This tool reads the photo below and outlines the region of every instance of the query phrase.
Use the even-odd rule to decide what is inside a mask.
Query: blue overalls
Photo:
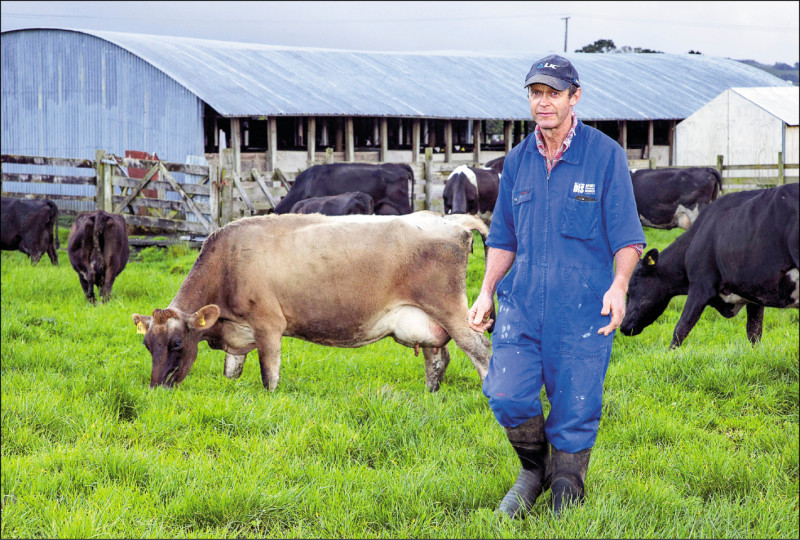
[[[547,439],[556,449],[573,454],[594,445],[601,413],[603,384],[610,357],[613,337],[596,333],[610,322],[610,315],[601,315],[602,299],[613,280],[613,254],[622,247],[646,242],[636,207],[625,151],[612,139],[579,121],[570,146],[548,176],[544,159],[539,153],[533,133],[510,151],[505,160],[487,245],[516,253],[513,266],[496,287],[499,307],[493,335],[493,352],[483,390],[500,425],[512,428],[543,412],[539,393],[544,383],[551,410],[544,426]]]

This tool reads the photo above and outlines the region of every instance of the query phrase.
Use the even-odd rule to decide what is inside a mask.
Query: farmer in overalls
[[[582,97],[578,73],[568,59],[553,54],[534,63],[525,80],[535,131],[506,155],[490,229],[485,274],[481,290],[468,315],[473,330],[485,331],[493,321],[488,318],[496,291],[499,307],[493,335],[493,356],[482,388],[498,421],[503,427],[522,464],[520,475],[497,509],[514,517],[529,509],[544,490],[551,489],[553,511],[557,516],[570,503],[583,501],[585,478],[601,415],[603,384],[610,357],[614,332],[624,318],[628,282],[646,242],[637,212],[626,153],[613,139],[579,121],[572,109]],[[545,422],[540,394],[543,383],[552,409]]]

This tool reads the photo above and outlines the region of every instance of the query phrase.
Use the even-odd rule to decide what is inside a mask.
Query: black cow
[[[443,192],[445,214],[453,214],[464,213],[478,215],[486,220],[491,217],[498,194],[500,174],[491,168],[478,168],[462,165],[453,170],[447,180]]]
[[[91,303],[95,303],[94,285],[99,288],[102,301],[106,302],[109,298],[114,281],[126,266],[129,256],[129,245],[125,220],[122,215],[108,213],[102,210],[80,213],[71,227],[68,243],[68,253],[71,265],[77,273],[85,295]]]
[[[322,197],[313,197],[308,199],[300,200],[292,206],[290,213],[300,213],[304,214],[317,213],[325,215],[334,216],[358,214],[374,214],[374,200],[370,195],[360,192],[349,192],[338,195],[334,195]]]
[[[800,255],[798,230],[800,185],[794,183],[772,188],[732,193],[721,197],[707,207],[691,228],[660,253],[655,249],[650,250],[637,265],[629,285],[625,316],[620,329],[625,336],[637,335],[660,316],[675,295],[687,295],[683,311],[675,328],[670,348],[678,347],[699,319],[705,306],[712,306],[727,318],[733,317],[745,304],[747,315],[747,335],[752,344],[761,338],[764,307],[785,308],[798,308]]]
[[[18,250],[29,256],[32,264],[37,264],[44,253],[47,253],[53,265],[58,265],[58,257],[57,250],[60,246],[57,232],[58,208],[52,200],[27,200],[2,197],[0,245],[2,250]]]
[[[500,175],[502,172],[505,156],[501,156],[501,157],[493,159],[485,163],[485,167],[492,169]]]
[[[409,165],[392,163],[377,164],[357,163],[332,163],[312,166],[300,173],[288,193],[274,208],[274,212],[278,214],[289,213],[294,204],[301,200],[316,197],[336,195],[348,192],[358,191],[368,194],[373,198],[375,214],[384,215],[399,215],[411,213],[412,209],[414,177],[413,171]],[[411,195],[409,198],[409,182],[411,186]]]
[[[637,208],[642,225],[653,228],[670,229],[677,227],[687,230],[696,220],[700,212],[718,197],[722,189],[722,179],[717,169],[710,167],[694,167],[681,169],[644,169],[634,170],[631,174]]]

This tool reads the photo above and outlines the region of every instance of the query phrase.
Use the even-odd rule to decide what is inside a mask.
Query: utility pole
[[[562,20],[565,20],[565,30],[564,49],[565,54],[567,51],[567,44],[568,26],[568,22],[569,16],[565,17],[563,17]]]

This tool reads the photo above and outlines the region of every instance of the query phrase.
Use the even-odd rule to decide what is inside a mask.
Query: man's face
[[[544,84],[537,83],[529,86],[529,101],[533,120],[539,125],[540,129],[554,129],[571,122],[571,108],[577,104],[581,94],[581,88],[577,89],[576,93],[570,98],[568,89],[561,92]]]

